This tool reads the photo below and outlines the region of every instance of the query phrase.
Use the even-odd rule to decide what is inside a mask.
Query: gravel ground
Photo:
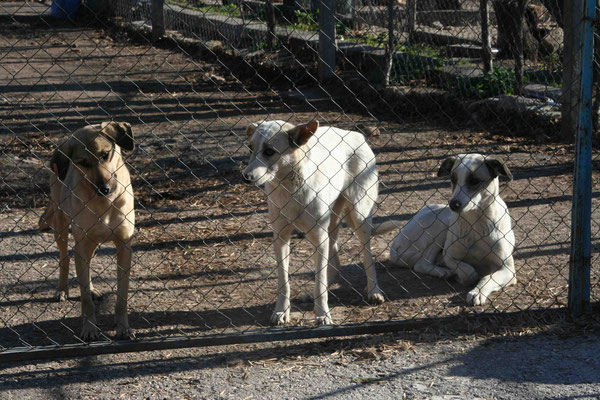
[[[2,382],[0,396],[4,399],[304,399],[579,399],[598,399],[600,395],[600,337],[592,333],[565,337],[541,333],[522,336],[478,338],[464,337],[436,340],[410,339],[389,335],[341,340],[278,344],[234,346],[102,356],[29,364],[13,364],[1,366]]]

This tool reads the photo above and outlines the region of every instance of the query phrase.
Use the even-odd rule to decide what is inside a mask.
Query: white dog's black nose
[[[460,201],[456,200],[452,200],[449,202],[449,206],[452,211],[457,212],[461,209],[461,205]]]

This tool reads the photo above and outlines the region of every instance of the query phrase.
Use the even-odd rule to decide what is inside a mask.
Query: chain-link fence
[[[209,337],[220,343],[380,331],[387,324],[476,314],[559,308],[567,305],[575,147],[560,128],[561,107],[574,101],[561,95],[564,14],[560,1],[505,1],[435,0],[322,2],[204,1],[87,0],[73,15],[70,3],[0,2],[0,127],[1,131],[0,340],[3,355],[17,358],[53,349],[104,352],[148,348],[194,345]],[[100,150],[120,135],[97,125],[94,145],[73,133],[84,126],[112,120],[131,124],[136,150],[121,155],[130,173],[135,202],[135,233],[128,299],[129,321],[137,342],[117,342],[123,331],[122,311],[114,325],[114,308],[123,309],[122,273],[126,266],[111,242],[101,245],[91,260],[94,311],[99,345],[89,347],[81,337],[82,305],[89,308],[90,286],[82,277],[85,293],[81,297],[73,259],[66,284],[59,282],[59,254],[53,234],[38,232],[38,220],[49,205],[81,198],[84,188],[101,191],[102,184],[123,176],[123,165],[111,170],[102,158],[115,162],[115,146]],[[469,293],[477,282],[461,278],[460,266],[451,265],[448,248],[433,264],[445,266],[437,278],[390,261],[389,253],[399,229],[427,204],[447,204],[460,193],[469,195],[481,215],[465,233],[448,227],[442,233],[470,238],[461,257],[476,265],[481,276],[505,265],[513,254],[510,236],[513,231],[516,281],[495,282],[502,288],[475,301]],[[72,247],[99,240],[84,224],[101,225],[114,235],[124,223],[113,224],[111,213],[65,210],[73,222],[68,256],[78,258]],[[333,213],[346,220],[339,231],[339,278],[327,291],[316,291],[316,300],[304,296],[327,283],[321,271],[331,255],[324,218],[333,206],[345,203]],[[252,129],[253,122],[278,120],[297,126],[314,121],[339,129],[332,143],[332,131],[296,130],[290,142],[264,141],[267,123]],[[599,178],[596,153],[592,183],[592,301],[598,301]],[[445,177],[437,174],[446,159],[462,153],[479,153],[504,163],[508,171],[459,159]],[[370,241],[376,276],[365,257],[371,200],[374,226],[395,219],[399,226],[391,232],[374,235]],[[276,178],[261,188],[244,182],[242,173],[252,159]],[[289,265],[289,307],[278,265],[286,264],[286,247],[274,246],[272,220],[279,228],[276,243],[291,234]],[[498,208],[502,197],[512,219],[512,230],[483,211]],[[71,143],[63,176],[51,155],[68,139]],[[315,314],[323,316],[327,305],[336,328],[313,330]],[[311,203],[333,189],[346,192],[333,200],[322,200],[327,212]],[[270,329],[273,309],[286,314],[284,329]],[[380,305],[373,293],[374,275],[386,300]],[[308,152],[306,146],[326,146],[330,157]],[[346,190],[370,169],[369,184]],[[363,137],[375,154],[378,184],[375,175]],[[499,235],[483,256],[478,243]],[[251,162],[245,172],[248,179],[258,181],[257,173]],[[98,193],[81,202],[87,207],[107,194]],[[277,175],[278,162],[292,168],[286,176]],[[355,160],[333,171],[328,159],[344,165],[341,159]],[[129,216],[131,209],[121,203],[111,207]],[[108,176],[105,182],[92,177],[94,168]],[[495,175],[500,175],[500,195],[493,191]],[[464,204],[448,212],[452,222]],[[63,189],[50,193],[50,179]],[[294,230],[277,225],[283,220],[294,224]],[[314,188],[316,176],[329,182]],[[434,228],[421,224],[425,236]],[[126,233],[116,241],[129,244]]]

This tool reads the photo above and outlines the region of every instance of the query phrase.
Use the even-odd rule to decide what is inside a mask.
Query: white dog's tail
[[[379,223],[373,224],[372,235],[373,236],[384,234],[398,229],[402,228],[403,224],[401,220],[389,220]]]

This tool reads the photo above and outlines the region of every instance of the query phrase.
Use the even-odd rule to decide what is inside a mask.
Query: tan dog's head
[[[131,152],[134,148],[134,141],[131,126],[127,123],[109,122],[95,125],[89,125],[74,132],[72,136],[55,151],[50,162],[51,167],[61,181],[67,177],[71,165],[74,173],[80,174],[89,185],[91,190],[102,196],[108,196],[119,186],[116,177],[119,168],[125,168],[121,156],[121,149]]]
[[[276,120],[274,121],[264,121],[252,124],[246,128],[246,134],[249,139],[249,146],[252,152],[247,168],[242,173],[246,182],[253,183],[258,186],[262,186],[276,178],[280,174],[288,174],[290,169],[299,162],[293,153],[304,145],[305,145],[318,129],[319,123],[315,121],[296,126],[284,121]]]
[[[512,174],[503,162],[491,156],[484,156],[480,154],[460,154],[448,158],[443,162],[438,172],[438,177],[442,177],[450,175],[451,179],[453,192],[449,201],[449,206],[451,210],[457,213],[466,212],[477,209],[481,210],[487,206],[498,194],[498,176],[503,176],[512,180]]]

